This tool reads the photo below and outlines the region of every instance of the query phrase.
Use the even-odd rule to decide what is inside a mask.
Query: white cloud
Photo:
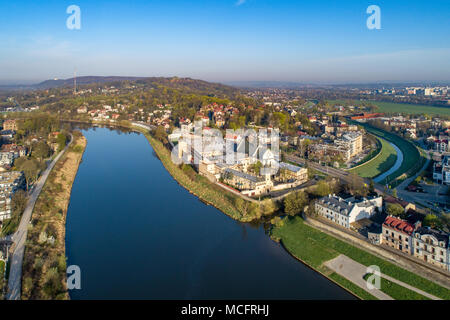
[[[246,0],[239,0],[236,2],[236,6],[240,6],[246,3]]]

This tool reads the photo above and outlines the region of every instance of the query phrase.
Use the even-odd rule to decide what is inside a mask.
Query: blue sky
[[[125,1],[60,1],[15,1],[0,1],[0,82],[19,82],[71,77],[75,68],[80,75],[185,76],[213,81],[245,81],[256,80],[340,83],[347,82],[450,80],[450,1],[344,1],[222,0],[210,1],[202,0],[180,1],[167,0]],[[68,30],[66,8],[73,3],[81,8],[81,30]],[[373,3],[381,8],[381,30],[368,30],[366,8]]]

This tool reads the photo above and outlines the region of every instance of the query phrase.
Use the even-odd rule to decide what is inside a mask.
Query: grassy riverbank
[[[154,138],[148,133],[144,133],[151,145],[166,169],[178,183],[205,202],[212,205],[234,219],[244,222],[248,222],[253,220],[258,217],[250,213],[243,213],[236,205],[238,196],[228,192],[211,182],[206,178],[197,174],[190,166],[185,166],[184,170],[172,162],[170,151],[158,140]],[[245,205],[248,201],[242,200]]]
[[[440,286],[407,270],[401,268],[387,261],[320,231],[304,223],[303,219],[299,217],[288,219],[284,219],[282,224],[275,227],[272,231],[272,237],[281,241],[286,249],[294,256],[316,270],[320,272],[363,299],[372,299],[371,295],[344,278],[335,273],[324,266],[325,262],[343,254],[356,261],[366,266],[375,265],[380,267],[381,272],[392,277],[431,294],[447,300],[450,299],[450,290]]]
[[[400,285],[388,280],[384,278],[381,278],[380,285],[380,290],[396,300],[430,300],[430,299],[416,292],[406,288]],[[368,274],[363,277],[366,281],[369,276]]]
[[[397,157],[396,152],[393,146],[387,141],[383,139],[378,138],[381,144],[381,150],[378,155],[367,162],[353,169],[350,169],[349,172],[354,173],[362,177],[367,178],[373,178],[388,170],[390,168],[395,164]]]
[[[364,127],[365,130],[370,133],[386,140],[396,145],[400,149],[403,154],[403,161],[401,165],[397,170],[378,183],[383,184],[389,183],[394,186],[397,185],[406,178],[413,175],[422,168],[425,160],[421,155],[417,147],[412,143],[393,133],[388,132],[370,125],[364,123],[352,122]]]
[[[34,207],[31,224],[29,228],[24,257],[22,281],[22,299],[69,299],[66,284],[65,226],[66,216],[73,183],[86,146],[87,141],[80,132],[75,132],[73,136],[74,140],[64,155],[60,158],[51,172]]]
[[[5,262],[2,260],[0,260],[0,300],[3,300],[4,298],[4,293],[6,282],[4,278],[5,278],[6,266]]]

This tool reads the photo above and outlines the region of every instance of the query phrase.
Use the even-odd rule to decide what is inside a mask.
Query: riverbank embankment
[[[74,132],[73,137],[73,143],[58,161],[51,172],[35,205],[32,216],[31,224],[29,228],[22,272],[22,299],[69,299],[66,283],[65,229],[67,209],[70,201],[71,191],[87,142],[84,136],[79,132]]]

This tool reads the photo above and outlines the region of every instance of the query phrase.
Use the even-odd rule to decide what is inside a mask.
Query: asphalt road
[[[413,203],[418,202],[424,206],[428,208],[433,208],[433,205],[428,203],[428,201],[445,204],[449,202],[448,197],[444,195],[434,195],[411,192],[404,190],[405,182],[396,188],[398,197],[406,201]],[[349,173],[343,170],[321,165],[315,162],[307,161],[309,167],[314,169],[320,172],[339,178],[344,182],[351,183],[353,178]],[[286,155],[286,159],[292,162],[304,165],[306,161],[304,159],[294,156],[290,155]],[[384,186],[378,183],[374,183],[374,187],[376,191],[380,194],[386,194]],[[358,177],[357,179],[360,179],[361,183],[369,184],[370,183],[369,179],[366,179]],[[417,174],[408,180],[412,181],[422,170]],[[426,168],[425,164],[422,169]],[[421,205],[418,206],[422,207]]]
[[[295,156],[289,155],[285,155],[286,159],[292,162],[297,163],[303,165],[307,162],[308,166],[309,167],[314,169],[325,174],[340,178],[342,180],[350,184],[354,178],[358,179],[362,183],[370,184],[369,179],[366,179],[352,175],[347,172],[346,171],[327,166],[323,166],[317,163],[310,161],[305,161],[304,159]],[[376,183],[374,183],[375,190],[379,192],[383,192],[383,186]]]
[[[15,248],[10,260],[10,269],[8,283],[8,291],[6,295],[6,299],[11,300],[20,300],[21,294],[21,288],[22,266],[28,227],[30,222],[34,206],[47,179],[49,174],[58,160],[68,148],[73,140],[73,136],[68,145],[57,156],[44,171],[38,181],[33,188],[28,200],[27,205],[24,211],[18,228],[11,238],[14,243],[13,245]]]

